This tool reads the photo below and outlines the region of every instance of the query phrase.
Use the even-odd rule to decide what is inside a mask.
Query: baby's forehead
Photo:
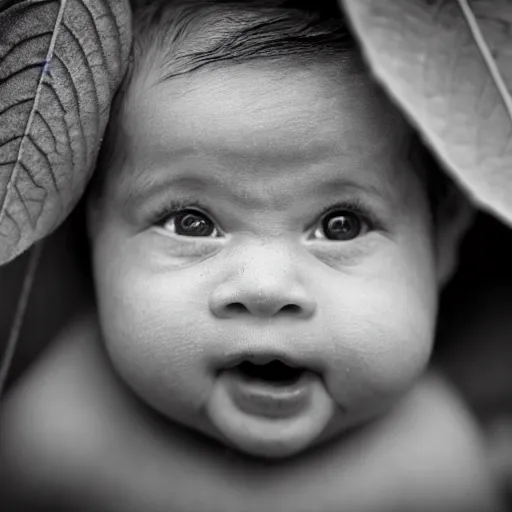
[[[343,68],[337,64],[324,62],[307,67],[291,66],[286,68],[263,60],[242,64],[234,64],[223,69],[205,70],[154,84],[148,75],[127,97],[122,124],[127,137],[124,145],[128,163],[123,170],[125,182],[129,183],[130,195],[135,195],[157,176],[172,179],[177,175],[200,177],[192,187],[205,189],[214,182],[226,189],[249,190],[260,185],[262,195],[267,190],[287,189],[300,183],[302,191],[316,189],[321,182],[358,183],[368,188],[393,188],[407,163],[405,152],[410,133],[408,125],[368,77]]]
[[[205,69],[178,77],[162,80],[158,70],[151,70],[133,80],[132,88],[125,97],[122,119],[126,133],[136,132],[133,139],[140,139],[139,127],[144,124],[155,142],[171,128],[177,140],[186,135],[198,145],[216,141],[216,148],[238,142],[247,149],[262,138],[268,143],[262,148],[270,151],[288,138],[300,142],[302,148],[313,142],[323,147],[329,143],[339,148],[348,143],[364,146],[368,144],[380,146],[380,142],[410,132],[401,114],[367,75],[351,63],[321,60],[304,63],[258,60],[249,62]],[[386,132],[382,131],[382,125],[386,125]]]
[[[281,175],[283,183],[297,178],[304,169],[313,170],[319,182],[334,168],[343,173],[370,176],[379,181],[390,181],[398,166],[390,163],[402,157],[410,131],[401,117],[370,78],[342,23],[288,10],[276,11],[243,7],[230,12],[221,2],[218,10],[210,4],[199,17],[197,9],[176,12],[165,22],[136,18],[136,41],[130,79],[121,100],[115,133],[123,133],[117,156],[128,160],[124,173],[142,175],[141,169],[167,169],[183,155],[187,155],[187,165],[207,171],[226,169],[240,172]]]
[[[206,101],[211,101],[212,107],[195,131],[198,136],[206,124],[223,123],[219,138],[226,136],[225,128],[231,127],[233,141],[248,134],[237,129],[244,121],[271,134],[275,142],[279,123],[305,127],[299,139],[303,145],[318,137],[307,133],[308,126],[316,125],[315,132],[330,125],[326,121],[336,109],[336,103],[345,103],[341,109],[350,110],[350,102],[359,105],[372,102],[374,118],[382,111],[383,95],[368,81],[368,73],[354,42],[348,33],[336,2],[337,11],[323,10],[319,7],[306,8],[301,1],[257,0],[246,2],[185,2],[178,0],[171,3],[155,0],[155,5],[172,5],[146,16],[135,15],[135,51],[128,93],[124,98],[124,112],[131,118],[125,123],[128,127],[136,125],[135,111],[143,115],[139,98],[155,94],[164,109],[177,111],[184,117],[192,118],[198,104],[204,109]],[[149,111],[154,105],[144,105]],[[348,132],[348,121],[343,129]]]

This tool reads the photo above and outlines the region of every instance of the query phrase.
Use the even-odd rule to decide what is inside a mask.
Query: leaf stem
[[[20,334],[28,302],[32,289],[43,246],[44,241],[38,241],[30,250],[29,259],[16,308],[7,343],[1,362],[0,371],[0,397],[2,396],[16,347],[19,341]]]
[[[478,24],[478,22],[467,0],[458,0],[458,3],[470,30],[477,44],[478,48],[498,90],[510,118],[512,119],[512,98],[509,92],[495,60]]]

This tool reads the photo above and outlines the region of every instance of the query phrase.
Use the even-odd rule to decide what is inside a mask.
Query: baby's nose
[[[312,316],[317,304],[301,290],[297,288],[279,289],[275,282],[271,287],[254,288],[247,286],[243,288],[227,285],[215,291],[210,298],[210,309],[218,318],[229,318],[246,314],[261,317],[273,317],[277,315],[288,315],[303,318]]]
[[[312,294],[299,278],[292,262],[279,258],[267,257],[259,258],[253,253],[250,261],[239,266],[239,270],[215,288],[211,294],[209,300],[210,309],[214,315],[220,318],[231,318],[243,315],[252,315],[258,317],[290,316],[300,318],[307,318],[313,315],[317,306],[316,302]]]

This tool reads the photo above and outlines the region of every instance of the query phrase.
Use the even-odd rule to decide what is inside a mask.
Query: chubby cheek
[[[95,276],[99,311],[106,347],[115,368],[127,384],[144,400],[168,416],[186,422],[188,415],[192,419],[196,417],[208,396],[211,385],[211,377],[204,365],[203,331],[208,327],[203,324],[206,297],[198,297],[188,293],[191,285],[179,277],[179,273],[168,275],[163,279],[159,273],[152,272],[150,266],[141,264],[136,253],[130,250],[114,249],[109,243],[107,247],[99,247],[95,252]]]
[[[330,302],[341,306],[328,309],[326,321],[331,327],[333,333],[328,350],[331,354],[327,382],[328,387],[336,402],[349,412],[351,420],[365,418],[384,410],[411,387],[424,370],[429,358],[433,343],[437,302],[435,287],[426,275],[422,286],[414,285],[418,280],[396,275],[368,278],[352,284],[347,279],[344,284],[344,296],[351,299],[337,301],[332,297]]]

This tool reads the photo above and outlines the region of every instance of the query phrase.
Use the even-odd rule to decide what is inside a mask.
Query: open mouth
[[[214,379],[212,389],[206,408],[209,420],[222,436],[234,446],[242,451],[256,456],[269,457],[282,457],[294,455],[315,441],[323,432],[334,413],[334,402],[330,397],[323,382],[322,374],[300,356],[284,354],[253,352],[246,351],[235,355],[223,365]]]
[[[298,382],[305,370],[300,368],[292,367],[279,360],[273,360],[264,364],[256,364],[245,360],[236,367],[236,371],[245,379],[280,386],[285,386],[292,385]]]

